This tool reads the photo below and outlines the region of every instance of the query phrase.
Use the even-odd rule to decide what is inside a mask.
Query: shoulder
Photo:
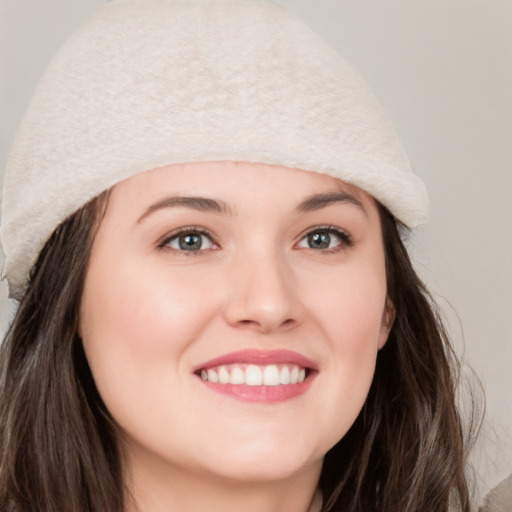
[[[480,512],[512,512],[512,475],[511,475],[503,481],[496,487],[492,490],[489,493],[485,498],[479,511]]]

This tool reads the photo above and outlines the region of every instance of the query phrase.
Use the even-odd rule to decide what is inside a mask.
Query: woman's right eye
[[[179,251],[186,252],[196,252],[204,250],[213,249],[215,244],[209,234],[198,231],[191,230],[189,231],[183,231],[166,238],[159,246],[163,248],[168,248]]]

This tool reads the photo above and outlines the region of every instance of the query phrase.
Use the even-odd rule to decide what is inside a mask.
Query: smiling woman
[[[259,0],[119,0],[102,8],[60,51],[40,85],[13,148],[5,183],[2,235],[6,256],[4,273],[20,306],[1,351],[0,466],[0,509],[10,512],[111,512],[208,511],[282,512],[471,510],[464,472],[466,446],[454,399],[457,364],[431,298],[413,270],[399,235],[426,218],[426,194],[384,114],[358,75],[319,38],[281,8]]]
[[[160,486],[176,499],[183,489],[182,467],[202,476],[202,486],[221,477],[239,481],[240,488],[256,481],[283,481],[282,492],[291,497],[298,481],[309,482],[300,501],[282,502],[278,509],[300,510],[312,495],[321,471],[323,455],[348,431],[362,407],[373,377],[377,352],[386,341],[393,317],[391,305],[386,303],[385,264],[378,210],[369,196],[348,186],[362,201],[317,201],[313,199],[339,193],[341,183],[331,177],[275,166],[224,162],[175,165],[136,175],[115,186],[93,244],[81,306],[79,332],[98,391],[118,425],[127,449],[132,478],[137,481],[156,457],[166,466]],[[138,487],[138,503],[149,504],[146,486]],[[204,210],[205,204],[226,206]],[[183,200],[161,200],[165,195]],[[201,199],[188,200],[193,192]],[[188,506],[184,499],[176,509]],[[319,235],[324,243],[314,242]]]

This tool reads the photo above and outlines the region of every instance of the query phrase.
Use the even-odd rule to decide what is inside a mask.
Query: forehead
[[[328,175],[281,166],[259,163],[237,162],[225,161],[227,162],[201,162],[174,164],[146,171],[129,178],[114,186],[111,195],[113,201],[125,200],[130,202],[151,200],[172,193],[188,195],[206,195],[210,197],[222,197],[233,203],[244,201],[263,200],[270,203],[275,200],[282,203],[297,200],[306,196],[321,193],[339,192],[352,196],[365,205],[374,205],[376,201],[367,193],[358,187]]]

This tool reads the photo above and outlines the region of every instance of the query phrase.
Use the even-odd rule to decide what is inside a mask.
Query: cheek
[[[176,411],[181,411],[182,417],[193,419],[198,406],[190,397],[190,370],[187,366],[188,349],[200,335],[201,331],[210,320],[213,311],[212,300],[207,300],[202,284],[190,283],[190,278],[169,275],[160,269],[154,270],[132,262],[123,266],[113,267],[105,258],[99,266],[90,268],[82,303],[82,319],[81,326],[84,349],[98,391],[105,405],[126,439],[141,441],[158,453],[164,449],[178,457],[182,449],[173,439],[185,440],[188,431],[194,432],[194,426],[186,422],[176,422]],[[137,272],[127,271],[136,268]]]
[[[192,339],[200,309],[208,307],[204,300],[205,292],[198,283],[191,283],[189,276],[177,274],[169,283],[165,273],[159,269],[151,270],[130,262],[111,271],[112,266],[106,261],[100,268],[92,269],[87,277],[81,312],[81,328],[86,338],[90,339],[92,344],[100,344],[102,339],[105,350],[109,345],[117,350],[136,352],[149,358],[164,351],[175,351]],[[183,340],[180,344],[175,341]]]
[[[324,292],[317,293],[311,307],[319,319],[318,323],[325,329],[332,346],[340,355],[363,354],[369,349],[373,354],[378,347],[379,335],[381,331],[382,321],[386,298],[386,285],[384,272],[374,268],[361,265],[361,269],[354,266],[324,277]]]
[[[351,269],[353,271],[339,272],[325,281],[325,293],[319,293],[310,309],[315,313],[316,323],[323,331],[323,337],[328,341],[331,357],[326,363],[326,371],[320,374],[325,401],[321,410],[318,425],[323,425],[325,432],[329,433],[327,445],[331,446],[344,436],[355,420],[365,402],[374,374],[386,294],[386,284],[381,272],[361,272]]]
[[[121,422],[125,411],[132,409],[135,404],[148,404],[147,396],[157,396],[164,389],[173,389],[188,375],[183,367],[183,355],[196,338],[205,322],[209,322],[212,312],[211,301],[203,300],[206,296],[202,287],[175,275],[171,286],[161,269],[152,270],[131,262],[115,267],[105,258],[100,265],[91,268],[87,277],[81,310],[81,334],[86,355],[99,392],[112,415]],[[175,400],[179,398],[174,394],[170,399]]]

